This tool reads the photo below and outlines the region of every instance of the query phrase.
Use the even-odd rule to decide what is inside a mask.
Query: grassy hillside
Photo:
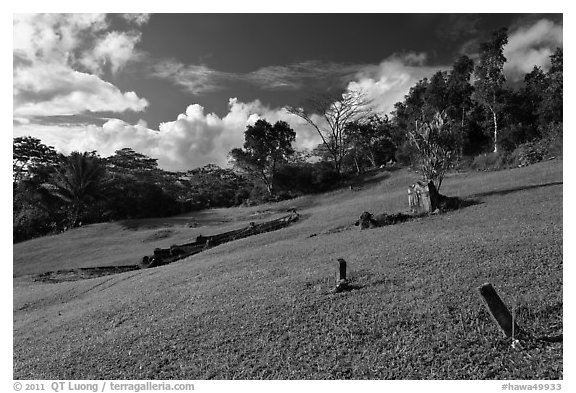
[[[253,379],[362,378],[385,379],[562,379],[562,343],[528,345],[521,351],[513,349],[494,326],[475,289],[484,282],[491,282],[508,305],[515,305],[519,324],[537,335],[562,332],[562,160],[501,172],[455,174],[446,179],[441,193],[475,199],[478,203],[458,211],[362,232],[350,225],[366,210],[375,213],[407,210],[406,186],[417,178],[406,170],[380,174],[359,191],[342,190],[266,206],[215,210],[201,216],[96,225],[14,246],[14,379]],[[174,244],[200,233],[209,234],[277,214],[295,205],[304,218],[289,228],[224,244],[167,266],[80,281],[52,284],[33,282],[29,274],[65,267],[133,263],[157,246]],[[331,292],[338,257],[346,258],[355,290],[336,294]],[[187,228],[186,222],[203,218],[205,227]],[[171,230],[170,237],[154,240],[161,231]]]

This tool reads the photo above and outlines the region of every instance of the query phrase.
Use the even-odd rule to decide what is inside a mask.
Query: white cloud
[[[121,17],[127,21],[127,22],[132,23],[138,26],[142,26],[148,22],[151,16],[151,14],[145,13],[125,13],[127,14],[122,14]]]
[[[447,67],[439,67],[425,66],[424,62],[426,58],[425,54],[421,53],[418,54],[412,53],[405,55],[394,55],[386,59],[376,66],[367,67],[361,72],[357,74],[356,80],[348,83],[348,90],[360,90],[365,92],[368,99],[372,100],[372,104],[375,110],[383,114],[389,114],[394,108],[394,104],[402,100],[412,86],[418,81],[426,77],[430,78],[434,72]]]
[[[100,111],[123,112],[128,110],[141,111],[147,107],[148,103],[145,99],[139,97],[133,92],[122,93],[116,86],[102,80],[96,76],[72,70],[64,65],[58,64],[39,64],[33,66],[15,70],[13,79],[14,93],[14,101],[13,116],[20,117],[70,115],[78,114],[87,111],[96,112]]]
[[[187,66],[174,60],[165,60],[157,63],[153,67],[153,74],[154,76],[171,80],[176,84],[181,86],[193,94],[199,94],[205,92],[218,90],[222,87],[220,82],[224,79],[229,79],[228,73],[219,72],[202,65],[191,65]]]
[[[14,55],[32,62],[36,61],[65,63],[74,61],[75,51],[84,45],[83,39],[98,34],[108,27],[105,14],[18,14],[13,17],[13,45]]]
[[[243,104],[236,99],[230,99],[228,112],[223,118],[212,113],[204,114],[204,108],[196,103],[191,105],[173,121],[161,123],[158,130],[149,129],[144,122],[132,125],[118,119],[111,119],[101,126],[72,124],[59,126],[35,124],[20,124],[14,126],[14,136],[35,135],[45,143],[53,146],[61,152],[68,153],[75,150],[82,151],[96,150],[103,156],[111,155],[116,150],[126,147],[130,147],[137,151],[157,159],[161,167],[168,170],[186,170],[212,163],[222,166],[227,165],[227,154],[232,148],[241,147],[244,141],[244,132],[247,125],[254,124],[257,119],[263,118],[272,123],[281,120],[287,121],[297,133],[295,147],[300,148],[310,148],[316,146],[321,140],[298,118],[281,109],[265,107],[259,100]]]
[[[95,73],[102,74],[104,66],[108,64],[112,73],[115,74],[125,66],[129,61],[137,59],[139,55],[135,50],[135,46],[140,40],[140,34],[136,33],[123,33],[114,31],[107,33],[106,36],[98,40],[93,49],[86,51],[80,61],[82,64]]]
[[[508,43],[504,49],[504,54],[507,59],[504,69],[508,77],[513,80],[521,79],[524,75],[532,70],[535,65],[547,69],[550,64],[549,56],[554,52],[557,47],[562,47],[563,43],[563,26],[546,19],[541,19],[528,26],[522,26],[509,33]]]
[[[105,14],[27,14],[13,16],[13,54],[14,58],[13,79],[13,116],[19,119],[36,116],[47,116],[80,114],[86,112],[109,111],[118,113],[129,110],[140,111],[144,110],[148,104],[146,100],[137,96],[135,92],[121,92],[117,87],[98,76],[84,72],[83,68],[100,69],[103,64],[109,64],[111,71],[117,72],[134,56],[134,47],[140,36],[136,33],[107,32],[108,24]],[[92,58],[88,61],[85,53],[91,53]]]
[[[248,73],[235,73],[219,71],[203,65],[185,65],[175,60],[165,60],[153,65],[153,76],[170,80],[174,83],[183,87],[188,91],[194,94],[199,94],[211,91],[220,90],[231,82],[241,82],[257,86],[262,89],[272,90],[276,89],[291,90],[299,89],[305,86],[322,85],[323,89],[326,85],[341,84],[343,80],[348,81],[361,69],[366,65],[354,64],[344,64],[316,61],[306,61],[285,65],[267,66]],[[413,56],[412,61],[417,62],[423,59]]]

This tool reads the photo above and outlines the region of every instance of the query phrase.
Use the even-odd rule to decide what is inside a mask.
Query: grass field
[[[55,236],[51,236],[14,245],[14,379],[524,379],[558,379],[563,377],[562,343],[526,343],[523,350],[513,349],[500,333],[485,310],[476,288],[484,282],[491,282],[508,305],[515,310],[519,324],[535,336],[563,332],[562,160],[553,160],[528,167],[496,172],[455,173],[443,181],[442,194],[476,200],[476,204],[453,212],[423,218],[396,225],[361,231],[352,225],[364,210],[374,213],[406,211],[406,187],[418,177],[406,170],[379,173],[359,191],[341,190],[275,204],[246,208],[223,209],[166,219],[92,225]],[[303,220],[285,229],[227,243],[167,266],[86,280],[53,284],[33,281],[34,274],[71,267],[133,264],[156,247],[187,241],[201,233],[206,235],[243,226],[250,221],[273,218],[296,206]],[[338,257],[347,259],[354,291],[332,293]],[[200,225],[194,229],[187,226],[193,220]]]

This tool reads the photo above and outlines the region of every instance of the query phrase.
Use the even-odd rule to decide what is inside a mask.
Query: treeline
[[[393,114],[394,125],[399,135],[397,146],[396,159],[405,164],[414,162],[415,146],[410,137],[411,132],[423,124],[428,124],[440,113],[450,129],[451,139],[449,146],[454,155],[454,164],[479,169],[498,168],[529,164],[547,157],[562,155],[563,97],[563,51],[559,47],[550,57],[551,66],[547,72],[536,66],[524,76],[522,83],[507,83],[504,73],[505,58],[502,50],[507,42],[506,29],[494,33],[491,40],[482,44],[476,65],[468,56],[461,56],[448,71],[439,71],[430,77],[422,80],[412,87],[403,101],[396,104]]]
[[[296,151],[292,145],[297,135],[287,122],[280,121],[270,125],[264,118],[246,128],[244,145],[229,152],[231,170],[212,165],[183,172],[169,172],[158,167],[157,160],[127,148],[116,151],[114,155],[103,159],[95,152],[74,152],[66,157],[32,137],[13,138],[13,238],[15,242],[89,223],[126,219],[168,216],[207,208],[257,204],[333,189],[348,178],[386,164],[412,165],[440,188],[444,173],[454,167],[488,169],[525,165],[562,153],[563,52],[559,47],[550,58],[551,67],[545,72],[537,66],[518,84],[508,83],[505,78],[503,49],[507,42],[506,30],[499,30],[481,46],[477,62],[463,55],[446,71],[441,71],[416,83],[389,116],[373,113],[369,100],[360,91],[337,96],[318,96],[309,101],[306,108],[288,108],[289,112],[305,120],[321,137],[322,143],[310,152]]]
[[[114,155],[103,159],[94,152],[74,152],[67,156],[56,153],[52,147],[44,145],[37,139],[30,137],[14,138],[13,175],[13,241],[20,241],[49,233],[54,233],[84,224],[115,220],[167,216],[216,206],[227,207],[240,204],[250,196],[251,185],[247,180],[230,170],[211,165],[185,172],[171,172],[160,169],[156,160],[127,148],[116,151]]]

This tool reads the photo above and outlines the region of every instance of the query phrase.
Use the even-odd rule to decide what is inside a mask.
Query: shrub
[[[478,156],[474,158],[472,162],[471,167],[476,170],[482,171],[503,169],[512,167],[517,166],[516,159],[514,155],[504,151],[501,151],[497,153],[485,153]]]
[[[563,141],[561,137],[560,138],[549,141],[548,142],[546,146],[546,157],[548,158],[557,157],[561,157],[563,154]]]
[[[543,157],[543,153],[541,147],[536,143],[532,142],[528,142],[521,145],[516,148],[512,153],[512,155],[515,159],[519,166],[526,166],[542,161]]]
[[[411,144],[414,149],[413,163],[416,163],[425,181],[432,181],[437,189],[440,190],[443,179],[446,173],[452,166],[456,156],[457,140],[455,129],[444,112],[437,112],[432,119],[428,122],[417,123],[415,130],[408,130],[409,139]]]
[[[26,204],[13,212],[13,243],[24,241],[36,237],[57,232],[59,227],[54,218],[38,207],[28,204]]]
[[[286,164],[279,168],[276,173],[275,182],[276,189],[279,194],[282,194],[282,198],[293,197],[303,194],[321,192],[331,189],[340,184],[340,177],[330,162],[321,161],[316,163],[298,163]]]
[[[528,142],[536,138],[538,134],[536,128],[532,125],[525,125],[521,123],[513,124],[503,130],[499,136],[498,144],[501,149],[507,151],[513,151],[517,147],[524,143]]]
[[[545,126],[541,126],[539,129],[542,138],[539,144],[545,158],[557,157],[563,155],[563,123],[552,123]]]
[[[404,143],[399,146],[395,153],[395,159],[397,163],[403,166],[408,166],[412,164],[413,149],[409,141],[405,141]]]
[[[472,156],[462,156],[457,158],[454,164],[452,169],[456,171],[465,171],[470,169],[473,167],[474,157]]]

